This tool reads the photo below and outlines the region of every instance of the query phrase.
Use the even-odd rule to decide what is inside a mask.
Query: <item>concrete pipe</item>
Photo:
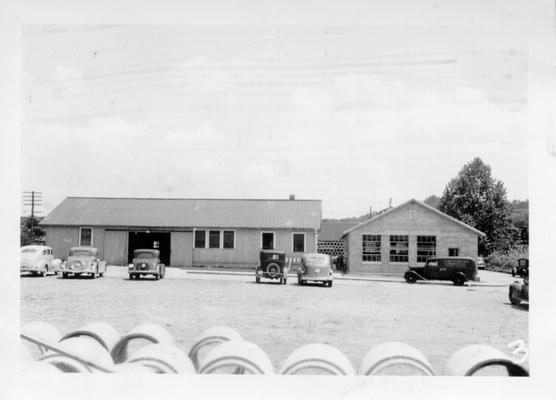
[[[51,345],[55,345],[61,339],[62,335],[59,330],[49,323],[41,321],[34,321],[21,326],[21,334],[34,338],[43,343]],[[33,358],[37,358],[47,352],[47,348],[40,345],[35,345],[38,350],[38,354]]]
[[[451,376],[469,376],[473,375],[483,368],[494,366],[500,366],[505,367],[509,376],[529,376],[528,371],[520,365],[515,363],[511,358],[500,351],[490,346],[478,344],[467,346],[453,353],[448,360],[445,366],[444,374]]]
[[[71,337],[86,336],[91,337],[98,341],[108,352],[111,352],[116,343],[118,342],[121,337],[119,333],[112,326],[105,322],[93,322],[85,325],[79,329],[71,332],[62,337],[62,341]]]
[[[63,354],[54,350],[50,350],[40,357],[38,361],[50,363],[59,369],[64,372],[82,372],[87,373],[92,372],[111,371],[114,365],[112,359],[106,349],[95,339],[89,336],[78,336],[62,340],[54,347],[68,354]],[[101,370],[88,363],[91,363],[102,368]]]
[[[34,360],[34,359],[26,345],[21,341],[20,344],[20,361],[23,362],[29,362]]]
[[[150,344],[139,349],[129,357],[125,364],[134,363],[147,367],[158,373],[184,373],[193,374],[196,372],[193,364],[189,357],[180,349],[173,345],[163,344]]]
[[[388,342],[375,346],[369,350],[362,360],[358,370],[358,375],[378,375],[382,373],[390,375],[426,375],[431,376],[436,374],[427,359],[419,350],[408,344],[400,342]],[[392,370],[398,368],[398,374]],[[406,372],[408,368],[412,371],[408,373]],[[390,368],[390,372],[385,372]]]
[[[62,371],[55,366],[49,363],[37,361],[31,361],[27,362],[21,363],[20,370],[21,373],[61,373]]]
[[[124,362],[128,356],[128,346],[130,341],[138,339],[143,339],[151,342],[152,343],[157,343],[173,345],[174,343],[174,339],[167,330],[158,325],[150,323],[145,323],[136,326],[126,333],[114,346],[111,352],[112,358],[116,364]]]
[[[223,326],[216,326],[206,330],[200,335],[196,339],[188,354],[197,371],[200,363],[199,360],[199,352],[202,350],[207,350],[211,345],[213,346],[231,340],[243,340],[238,332],[231,328]]]
[[[241,340],[231,340],[218,345],[210,351],[202,361],[199,367],[198,373],[203,374],[216,374],[220,373],[241,374],[274,374],[272,363],[265,352],[259,347],[253,343]],[[230,370],[231,368],[232,372],[226,372]]]
[[[305,374],[308,375],[319,374],[342,375],[354,375],[355,372],[351,362],[341,351],[331,345],[320,343],[313,343],[298,348],[290,354],[283,364],[280,374],[285,375]]]
[[[129,363],[125,362],[127,363],[116,364],[113,369],[114,373],[123,374],[154,374],[157,372],[153,368],[137,363]]]

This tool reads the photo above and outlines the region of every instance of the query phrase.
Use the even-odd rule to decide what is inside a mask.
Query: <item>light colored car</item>
[[[49,272],[59,273],[60,269],[60,260],[54,258],[52,248],[47,246],[39,245],[30,245],[21,247],[20,269],[20,273],[26,272],[35,275],[45,276]]]
[[[308,282],[322,282],[325,286],[332,287],[334,278],[330,256],[326,254],[314,253],[310,253],[302,255],[302,265],[297,273],[299,286],[304,285]]]
[[[160,251],[155,249],[137,249],[133,251],[133,258],[132,262],[128,267],[128,271],[130,280],[137,279],[143,275],[153,275],[157,280],[164,278],[165,272],[165,265],[160,260]]]
[[[80,247],[72,247],[69,252],[67,260],[63,262],[61,266],[62,274],[62,278],[66,279],[70,275],[77,276],[85,274],[94,279],[99,276],[104,276],[106,269],[106,261],[103,261],[98,258],[98,249],[94,247],[87,247],[84,246]]]

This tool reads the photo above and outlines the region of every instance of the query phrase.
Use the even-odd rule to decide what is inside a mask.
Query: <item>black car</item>
[[[275,279],[279,279],[281,284],[287,284],[287,279],[288,269],[286,265],[286,257],[285,252],[264,250],[260,252],[260,266],[256,269],[255,282],[260,283],[260,278]]]
[[[438,257],[429,259],[423,267],[410,267],[404,276],[408,283],[414,283],[418,280],[448,280],[453,282],[457,286],[463,285],[466,281],[473,280],[477,280],[477,267],[474,259],[467,257]]]
[[[516,274],[523,278],[527,276],[528,276],[529,262],[528,258],[521,258],[517,260],[517,268],[512,267],[512,275],[514,278]]]
[[[160,251],[156,249],[136,249],[133,253],[133,261],[128,265],[129,280],[137,279],[145,275],[150,275],[154,276],[156,280],[164,278],[165,274],[165,265],[160,260]]]

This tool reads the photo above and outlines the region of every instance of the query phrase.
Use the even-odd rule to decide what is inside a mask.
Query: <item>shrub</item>
[[[517,260],[521,258],[528,258],[528,245],[520,245],[511,248],[507,251],[495,251],[485,258],[486,268],[491,270],[500,271],[511,273],[512,269],[517,267]]]

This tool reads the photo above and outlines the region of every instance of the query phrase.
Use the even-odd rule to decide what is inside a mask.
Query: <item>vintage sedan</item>
[[[106,261],[100,260],[98,257],[98,248],[82,246],[80,247],[73,247],[69,250],[68,259],[61,264],[62,273],[62,278],[66,279],[71,275],[75,277],[82,275],[89,275],[93,280],[99,276],[104,276],[106,269]]]
[[[132,262],[128,267],[129,279],[137,279],[144,275],[153,275],[157,280],[165,277],[165,265],[160,260],[160,251],[155,249],[137,249],[133,251],[133,258]]]
[[[53,257],[53,252],[51,247],[40,245],[29,245],[21,247],[20,268],[20,273],[30,273],[33,275],[39,275],[44,277],[49,272],[59,273],[60,269],[60,260]]]
[[[452,281],[455,286],[461,286],[468,281],[478,281],[477,272],[477,266],[475,260],[469,257],[437,257],[428,259],[423,267],[411,267],[406,271],[404,276],[406,281],[411,284],[419,280],[445,280]]]
[[[314,253],[311,253],[302,255],[302,263],[301,268],[297,271],[299,285],[304,285],[308,282],[320,282],[329,287],[332,287],[334,278],[330,256],[326,254]]]

